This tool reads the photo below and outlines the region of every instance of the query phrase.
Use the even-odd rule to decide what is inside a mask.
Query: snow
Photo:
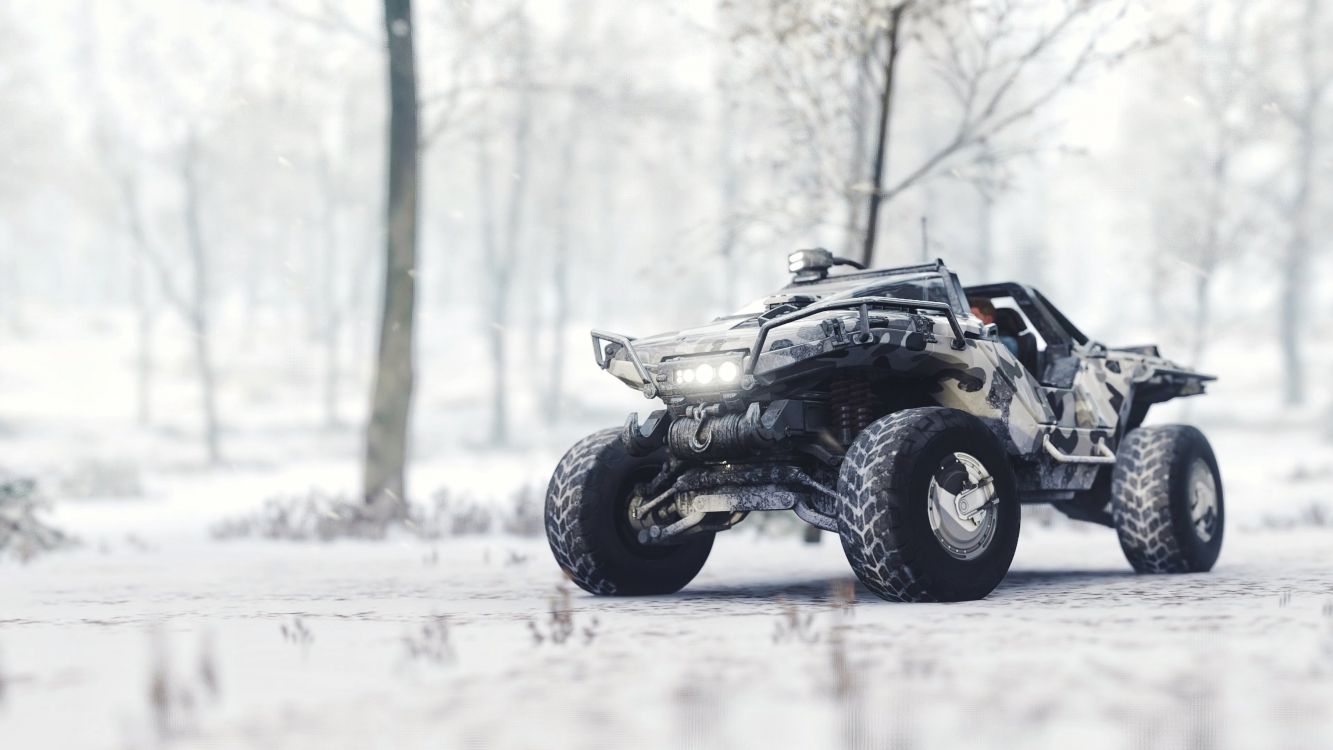
[[[737,531],[720,536],[709,565],[679,596],[611,600],[570,593],[574,635],[563,644],[536,643],[531,628],[549,631],[551,599],[563,585],[543,541],[500,537],[321,544],[207,543],[186,539],[89,547],[8,570],[0,598],[0,661],[7,686],[0,710],[0,745],[8,747],[529,747],[534,748],[795,746],[800,747],[963,746],[975,747],[1181,745],[1202,732],[1214,747],[1318,747],[1333,727],[1333,534],[1328,531],[1234,531],[1213,574],[1147,578],[1130,572],[1109,529],[1050,529],[1029,523],[1012,574],[988,600],[958,605],[896,605],[877,601],[862,588],[846,615],[833,606],[832,591],[850,575],[835,539],[814,546]],[[170,684],[192,696],[193,710],[174,712],[170,731],[160,731],[149,692],[156,648],[170,653]],[[440,616],[449,636],[433,644],[445,658],[411,657],[407,642]],[[202,660],[216,672],[216,699],[198,676]],[[775,637],[793,618],[811,618],[795,637]],[[835,632],[845,639],[846,672],[839,678]]]

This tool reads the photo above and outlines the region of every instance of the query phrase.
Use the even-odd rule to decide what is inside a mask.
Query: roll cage
[[[967,295],[956,273],[950,270],[941,258],[932,262],[886,269],[861,271],[836,275],[815,281],[796,281],[781,291],[790,293],[807,292],[826,295],[823,300],[863,297],[901,297],[896,294],[885,294],[882,288],[911,280],[914,275],[923,278],[939,276],[945,300],[918,300],[925,302],[945,302],[956,316],[968,316],[970,308],[967,302]]]
[[[1065,373],[1060,364],[1068,361],[1073,355],[1075,347],[1088,344],[1090,339],[1080,330],[1043,295],[1037,290],[1029,286],[1012,282],[1004,282],[965,287],[964,291],[968,298],[1011,298],[1047,346],[1036,355],[1034,375],[1045,385],[1068,387],[1065,381],[1072,378],[1072,372]]]

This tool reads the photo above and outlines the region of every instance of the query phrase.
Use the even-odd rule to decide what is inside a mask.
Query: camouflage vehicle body
[[[856,273],[792,284],[763,301],[770,310],[799,297],[806,310],[832,300],[848,302],[852,307],[776,317],[748,378],[741,378],[734,388],[701,388],[671,383],[672,366],[732,360],[749,363],[760,328],[755,316],[728,316],[703,326],[628,341],[643,368],[637,368],[623,338],[598,331],[593,336],[600,364],[624,383],[665,401],[670,417],[689,419],[690,408],[713,403],[735,409],[757,403],[766,406],[843,372],[865,374],[882,388],[900,390],[898,399],[881,398],[869,408],[872,418],[888,408],[931,404],[959,409],[985,420],[1014,459],[1027,500],[1065,500],[1092,488],[1099,465],[1111,463],[1119,436],[1142,422],[1149,406],[1179,396],[1199,395],[1213,377],[1188,371],[1160,356],[1155,346],[1112,349],[1085,337],[1036,290],[1019,284],[997,284],[963,288],[942,261],[922,266]],[[1011,299],[1037,334],[1049,340],[1039,377],[973,315],[966,301],[979,295]],[[876,305],[878,287],[920,273],[940,276],[945,286],[951,310],[910,308],[922,301],[908,299],[897,305]],[[675,457],[685,461],[705,457],[701,451],[682,450]],[[951,312],[958,329],[947,323]]]
[[[1071,517],[1114,526],[1110,484],[1121,440],[1141,424],[1151,404],[1201,393],[1212,377],[1184,369],[1161,356],[1155,347],[1110,348],[1087,338],[1035,289],[1014,283],[964,287],[942,261],[900,268],[829,275],[827,250],[821,253],[826,265],[797,272],[793,283],[742,311],[699,327],[637,339],[605,331],[591,332],[598,364],[616,378],[665,404],[641,424],[632,413],[617,438],[629,456],[660,456],[662,469],[636,487],[631,505],[631,531],[645,545],[671,544],[728,528],[755,510],[791,509],[818,529],[848,531],[838,520],[848,477],[844,462],[867,427],[892,415],[929,409],[964,413],[985,427],[1007,458],[1017,503],[1049,502]],[[978,298],[994,305],[995,323],[985,322],[972,311]],[[563,499],[548,493],[548,531]],[[568,570],[578,562],[568,555],[560,563]]]

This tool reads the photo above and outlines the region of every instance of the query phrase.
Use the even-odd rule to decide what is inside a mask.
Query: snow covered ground
[[[1333,538],[1329,530],[1233,532],[1215,573],[1180,577],[1140,577],[1129,571],[1109,530],[1046,529],[1030,523],[1011,576],[986,602],[954,605],[896,605],[880,602],[859,588],[850,607],[839,606],[849,574],[837,543],[813,545],[737,532],[721,536],[708,567],[678,596],[627,600],[599,599],[563,590],[543,541],[494,537],[425,542],[302,544],[139,540],[44,557],[25,567],[7,567],[0,593],[0,747],[409,747],[440,748],[801,747],[805,748],[970,747],[1327,747],[1333,731]]]

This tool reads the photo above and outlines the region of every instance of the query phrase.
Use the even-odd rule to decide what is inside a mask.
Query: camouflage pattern
[[[858,336],[859,313],[853,309],[819,313],[772,329],[754,367],[754,382],[748,390],[738,383],[683,387],[671,375],[676,367],[728,361],[744,363],[760,329],[754,316],[732,316],[699,327],[633,340],[631,345],[655,381],[659,395],[671,409],[716,402],[768,402],[790,382],[817,370],[866,369],[926,383],[930,398],[938,405],[962,410],[985,420],[1013,458],[1033,462],[1024,484],[1036,489],[1086,489],[1096,476],[1097,464],[1056,461],[1053,452],[1076,459],[1103,459],[1125,433],[1138,388],[1153,388],[1152,402],[1201,392],[1208,377],[1188,372],[1144,348],[1114,351],[1094,342],[1074,346],[1077,369],[1068,388],[1043,385],[998,338],[988,336],[980,321],[968,313],[958,317],[965,334],[962,348],[954,348],[955,338],[943,315],[888,309],[870,309],[870,337]],[[645,383],[622,346],[609,345],[608,371],[627,384],[640,389]]]

